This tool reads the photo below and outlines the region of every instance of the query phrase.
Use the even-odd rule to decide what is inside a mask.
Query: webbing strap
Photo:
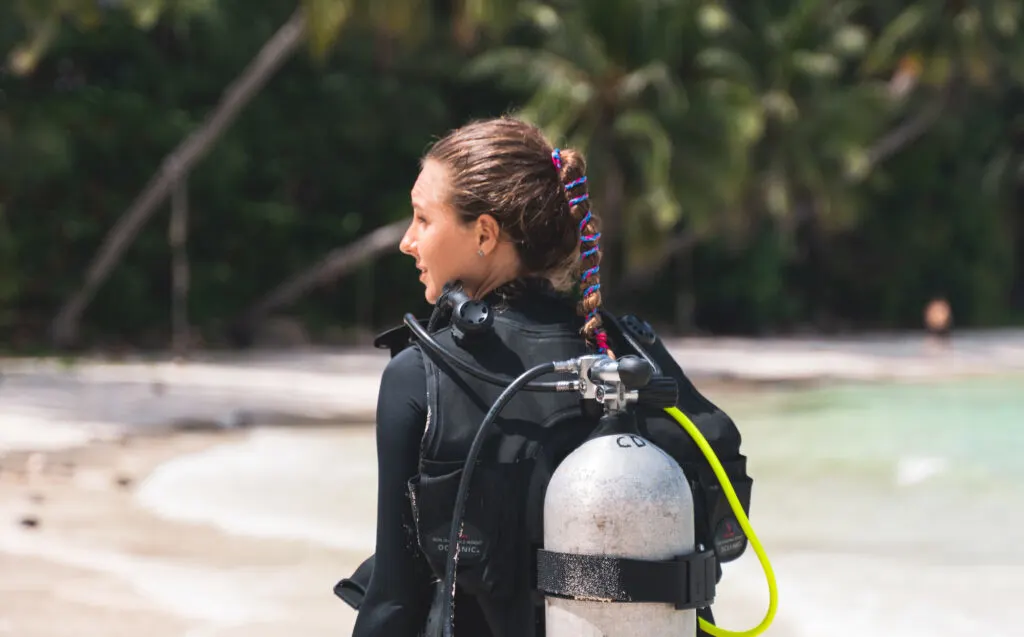
[[[537,587],[543,594],[571,599],[627,603],[672,603],[678,610],[708,607],[714,600],[717,576],[715,555],[711,549],[663,561],[653,561],[593,555],[568,554],[539,549],[537,555]]]

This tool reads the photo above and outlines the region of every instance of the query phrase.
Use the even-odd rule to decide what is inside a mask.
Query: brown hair
[[[425,156],[425,160],[436,160],[448,168],[451,188],[450,202],[458,214],[468,223],[485,214],[491,214],[515,246],[522,265],[528,274],[546,276],[560,290],[567,291],[585,272],[589,274],[581,284],[590,292],[579,301],[578,312],[589,317],[584,324],[583,336],[596,343],[602,320],[595,311],[601,303],[598,274],[595,270],[601,261],[601,251],[593,241],[582,245],[587,256],[581,259],[581,234],[589,237],[599,233],[599,221],[591,211],[586,182],[578,183],[585,176],[586,166],[582,154],[572,149],[560,149],[560,169],[556,169],[552,154],[555,149],[537,127],[509,116],[473,122],[451,132],[435,144]]]

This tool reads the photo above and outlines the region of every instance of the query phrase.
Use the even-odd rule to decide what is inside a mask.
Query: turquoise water
[[[980,528],[991,524],[1024,537],[1024,515],[1018,510],[1024,501],[1024,376],[993,379],[974,379],[918,384],[856,384],[793,390],[774,390],[719,400],[740,425],[753,476],[773,508],[761,510],[770,525],[779,516],[784,527],[777,530],[786,543],[893,551],[906,550],[935,559],[955,559],[952,549],[992,561],[1011,559],[1024,563],[1024,541],[994,551],[985,541],[967,547],[967,537],[978,537]]]
[[[716,397],[741,427],[754,485],[751,520],[776,568],[780,597],[779,621],[768,635],[851,637],[858,635],[957,636],[967,634],[1008,637],[1021,634],[1017,596],[1024,585],[1024,376],[908,384],[849,384],[808,389],[777,389]],[[724,627],[742,629],[756,624],[767,600],[759,564],[749,550],[739,562],[727,566],[719,603]]]
[[[894,466],[909,459],[931,459],[942,465],[940,482],[977,485],[980,481],[1007,480],[1024,485],[1024,376],[992,379],[977,378],[921,384],[861,384],[794,390],[775,390],[724,401],[752,445],[756,445],[757,459],[775,477],[808,477],[823,471],[834,477],[843,476],[871,481],[885,479]]]

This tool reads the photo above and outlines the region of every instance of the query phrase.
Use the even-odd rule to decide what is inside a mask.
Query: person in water
[[[436,304],[455,280],[471,298],[486,301],[495,314],[492,333],[475,341],[440,326],[433,333],[438,342],[493,373],[514,377],[535,364],[593,353],[631,354],[640,338],[657,359],[663,374],[675,376],[680,385],[680,408],[691,417],[720,455],[746,508],[751,487],[734,423],[695,390],[646,324],[628,329],[601,308],[600,235],[597,215],[591,207],[583,155],[572,149],[555,149],[538,128],[512,117],[473,122],[442,137],[427,153],[411,193],[412,218],[399,249],[414,259],[427,301]],[[503,390],[434,360],[400,328],[379,337],[377,346],[391,348],[392,358],[383,373],[377,407],[378,503],[375,555],[335,591],[358,610],[353,637],[412,637],[435,634],[439,622],[448,535],[455,493],[469,446],[487,410]],[[593,430],[597,418],[582,412],[578,395],[527,391],[518,393],[504,410],[475,470],[461,538],[454,610],[455,634],[476,637],[543,637],[543,597],[536,592],[536,549],[541,546],[543,489],[555,466]],[[724,502],[695,495],[697,541],[715,547],[719,563],[738,557],[746,545],[735,537],[736,524]],[[693,482],[716,482],[695,446],[671,419],[654,415],[641,419],[641,432],[680,462]]]

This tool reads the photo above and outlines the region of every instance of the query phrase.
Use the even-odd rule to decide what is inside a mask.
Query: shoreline
[[[380,377],[389,360],[386,352],[364,348],[339,349],[265,350],[236,353],[198,352],[186,361],[155,355],[144,359],[80,359],[70,364],[56,359],[0,359],[0,449],[12,446],[20,436],[31,438],[43,423],[49,426],[55,444],[121,435],[125,432],[183,427],[226,429],[279,422],[366,422],[374,418]],[[924,337],[877,336],[855,340],[801,339],[680,339],[665,341],[670,353],[699,388],[736,389],[789,386],[796,388],[840,383],[927,382],[1024,374],[1024,332],[959,334],[945,343]]]
[[[332,634],[349,629],[355,614],[330,592],[335,582],[350,572],[365,557],[360,550],[344,551],[309,541],[255,537],[227,532],[208,524],[177,521],[147,509],[137,499],[148,478],[167,463],[245,440],[252,431],[179,431],[151,433],[46,452],[24,451],[5,453],[0,468],[0,635],[34,637],[93,634],[109,637],[134,636],[144,632],[151,637],[233,637],[237,635]]]

